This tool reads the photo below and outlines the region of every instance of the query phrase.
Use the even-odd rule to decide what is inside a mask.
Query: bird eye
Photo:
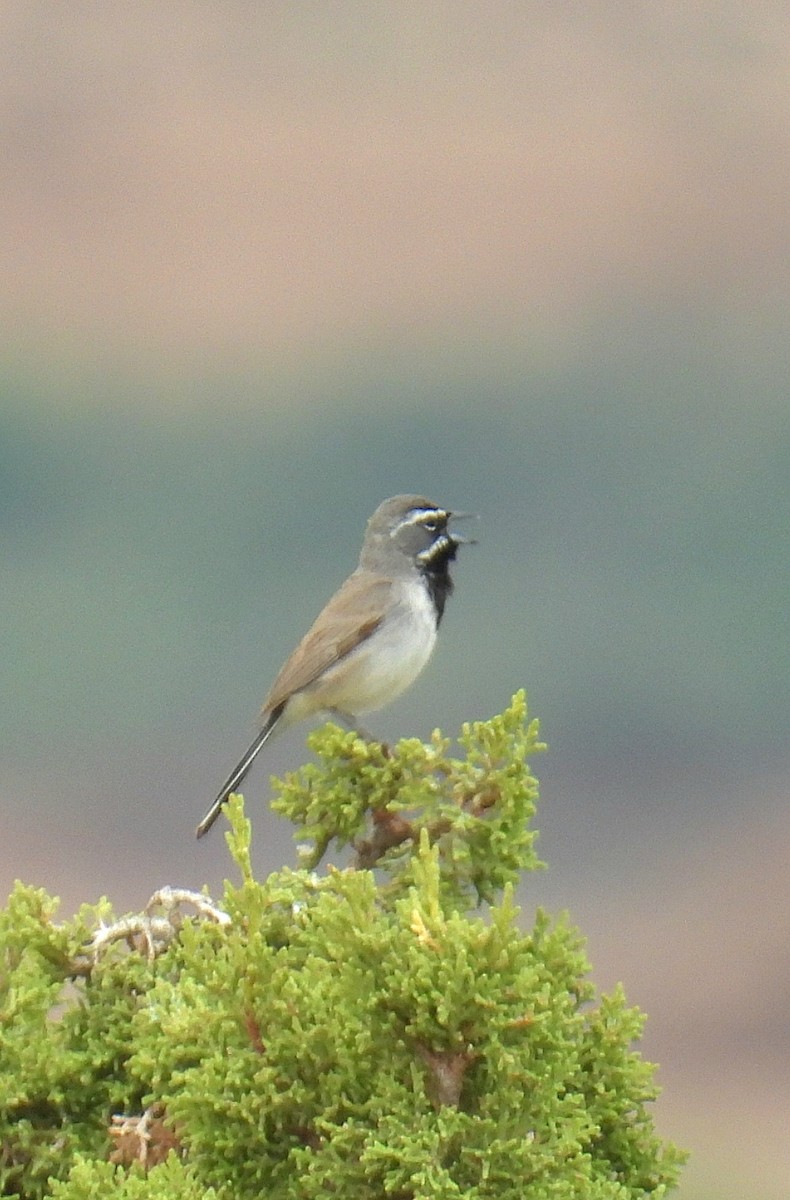
[[[433,533],[437,531],[439,527],[439,522],[435,519],[431,519],[422,521],[423,528],[428,531]]]

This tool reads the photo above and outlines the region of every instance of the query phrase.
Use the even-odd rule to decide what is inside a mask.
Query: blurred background
[[[64,915],[106,892],[119,910],[138,909],[162,883],[218,890],[230,864],[221,831],[198,845],[192,830],[254,731],[257,708],[283,658],[355,561],[366,518],[383,496],[408,490],[480,515],[479,545],[462,553],[435,660],[411,693],[368,722],[383,736],[421,735],[500,711],[523,685],[551,750],[534,764],[542,783],[540,850],[550,869],[524,884],[523,908],[568,909],[587,935],[595,982],[606,989],[619,980],[649,1016],[642,1050],[660,1063],[659,1131],[692,1150],[681,1200],[778,1200],[788,1195],[790,896],[788,554],[790,519],[790,11],[781,3],[682,2],[619,4],[273,2],[50,4],[9,0],[0,13],[2,123],[0,437],[1,635],[0,882],[4,897],[16,876],[61,895]],[[275,741],[245,787],[259,872],[295,861],[290,829],[268,812],[269,774],[295,768],[304,757],[304,727]]]

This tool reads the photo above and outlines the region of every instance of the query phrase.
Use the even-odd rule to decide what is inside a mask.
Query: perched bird
[[[401,694],[419,675],[432,653],[445,604],[453,586],[448,567],[465,539],[448,531],[453,513],[417,495],[398,495],[382,502],[368,521],[358,566],[329,601],[280,671],[261,709],[261,730],[222,787],[214,803],[196,829],[201,838],[215,822],[223,805],[245,778],[260,750],[276,729],[284,729],[313,714],[325,711],[355,729],[356,715],[378,709]]]

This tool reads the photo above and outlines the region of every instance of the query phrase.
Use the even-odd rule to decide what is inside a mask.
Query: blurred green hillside
[[[105,396],[54,397],[17,381],[4,387],[0,509],[6,560],[3,603],[8,633],[2,728],[8,745],[25,744],[36,728],[58,754],[82,731],[118,738],[158,725],[182,705],[202,721],[234,702],[241,669],[253,685],[269,675],[295,635],[354,561],[365,518],[382,496],[410,486],[481,514],[480,545],[460,563],[457,626],[465,654],[447,656],[441,674],[485,710],[513,677],[530,681],[544,705],[561,707],[580,751],[628,737],[644,747],[672,742],[681,754],[783,755],[790,688],[790,650],[785,613],[790,563],[784,551],[790,510],[790,413],[767,388],[749,394],[686,338],[666,339],[662,354],[638,358],[650,322],[647,315],[626,350],[613,344],[605,372],[602,352],[549,379],[503,358],[500,379],[465,371],[439,378],[434,363],[414,363],[410,377],[367,361],[363,384],[354,375],[279,412],[265,386],[238,379],[226,385],[242,401],[230,410],[217,403],[177,421],[166,415],[168,396],[161,382],[161,410],[133,411],[121,401],[133,384],[107,378]]]

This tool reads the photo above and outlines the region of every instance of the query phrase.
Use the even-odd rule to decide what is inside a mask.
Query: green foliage
[[[175,1154],[170,1154],[164,1162],[148,1172],[135,1164],[129,1171],[106,1161],[77,1158],[66,1183],[53,1180],[51,1194],[54,1200],[69,1200],[77,1195],[82,1200],[217,1200],[216,1190],[203,1184]]]
[[[151,914],[107,929],[107,909],[86,910],[73,922],[55,926],[52,901],[19,886],[0,923],[0,1137],[3,1195],[29,1200],[159,1197],[163,1200],[313,1200],[334,1196],[404,1200],[660,1200],[675,1180],[681,1155],[655,1138],[648,1107],[655,1094],[651,1069],[631,1047],[642,1021],[620,993],[596,999],[578,932],[539,911],[530,932],[520,928],[512,889],[521,871],[537,867],[530,820],[538,793],[524,757],[540,747],[521,693],[500,718],[463,727],[459,760],[438,733],[427,747],[410,739],[388,752],[330,726],[312,739],[320,760],[281,783],[276,804],[301,826],[313,864],[333,840],[353,846],[357,865],[317,876],[306,869],[280,871],[258,883],[250,868],[250,829],[238,797],[230,802],[228,842],[242,878],[238,886],[227,883],[221,912],[193,896],[197,916],[187,919],[166,906],[155,937]],[[124,1136],[107,1136],[112,1113],[127,1113]],[[470,911],[480,898],[487,902],[486,916]]]
[[[412,851],[424,830],[438,847],[442,861],[441,886],[448,899],[462,908],[493,899],[523,872],[541,866],[533,850],[537,834],[528,826],[535,814],[538,786],[528,767],[528,757],[545,748],[538,738],[538,721],[527,721],[526,696],[519,691],[503,714],[484,722],[465,723],[458,740],[464,757],[449,756],[451,741],[435,731],[429,744],[406,738],[391,749],[330,724],[307,738],[319,760],[274,783],[277,794],[272,807],[297,825],[302,863],[309,869],[320,861],[330,841],[356,846],[360,866],[378,865],[394,878],[400,891],[411,883]],[[365,838],[366,822],[373,813],[373,835]]]
[[[52,923],[56,902],[39,890],[17,884],[0,919],[0,1187],[4,1196],[38,1196],[44,1194],[49,1175],[60,1173],[75,1151],[98,1154],[106,1149],[106,1128],[112,1107],[138,1104],[140,1092],[124,1069],[129,1053],[129,1024],[138,999],[133,990],[135,982],[141,991],[149,986],[151,972],[139,958],[127,960],[121,972],[116,961],[101,963],[89,978],[77,981],[75,964],[90,928],[109,913],[106,904],[83,910],[75,920],[60,928]]]

